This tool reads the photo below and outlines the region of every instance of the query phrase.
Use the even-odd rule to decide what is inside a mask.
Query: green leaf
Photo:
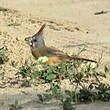
[[[7,54],[7,50],[5,48],[1,48],[3,49],[0,49],[0,56],[1,64],[2,64],[7,61],[8,61],[6,54]]]
[[[65,90],[65,94],[69,96],[71,96],[71,91],[67,90]]]
[[[48,80],[52,80],[56,78],[56,75],[54,74],[48,74],[46,78]]]
[[[10,23],[6,26],[18,26],[22,24],[19,24],[15,22],[16,23]]]
[[[17,67],[19,62],[12,61],[11,64],[13,67]]]
[[[4,77],[5,73],[6,72],[2,72],[1,74],[0,72],[0,76],[3,77]]]
[[[63,103],[63,110],[74,110],[76,109],[72,106],[71,102],[66,99]]]
[[[41,76],[41,72],[35,71],[33,73],[34,78],[39,77]]]
[[[86,62],[86,66],[89,70],[90,68],[91,63],[89,61],[87,64]]]
[[[31,63],[30,66],[36,66],[38,64],[36,63]]]
[[[43,102],[43,96],[41,94],[37,94],[38,97],[41,102]]]
[[[77,74],[77,78],[80,79],[82,79],[84,75],[84,73],[80,72]]]
[[[44,100],[45,102],[49,102],[52,98],[51,94],[43,94],[44,96]]]
[[[18,106],[18,100],[15,100],[15,106]]]
[[[97,74],[103,77],[107,77],[106,76],[104,72],[98,72]]]

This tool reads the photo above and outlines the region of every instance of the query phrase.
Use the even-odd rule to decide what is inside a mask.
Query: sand
[[[46,1],[42,0],[16,0],[18,1],[12,0],[0,0],[0,7],[4,8],[9,10],[0,11],[0,49],[3,45],[8,49],[9,53],[9,61],[4,65],[2,65],[2,70],[1,68],[0,72],[6,71],[6,75],[4,80],[8,82],[9,78],[14,78],[16,73],[21,65],[22,65],[32,56],[30,51],[30,47],[28,46],[24,40],[26,36],[27,37],[31,36],[36,33],[39,28],[40,28],[42,24],[46,23],[45,33],[44,31],[46,45],[55,47],[69,54],[77,54],[81,49],[85,48],[86,50],[85,52],[81,53],[81,57],[86,57],[98,61],[102,55],[101,65],[105,65],[106,63],[110,61],[110,11],[110,0],[60,0],[62,1],[56,0],[53,1],[51,0]],[[57,102],[52,102],[51,104],[45,105],[40,104],[36,102],[35,96],[40,90],[36,91],[32,88],[19,89],[16,87],[14,88],[7,84],[5,89],[0,89],[0,110],[8,110],[8,105],[14,103],[15,99],[20,100],[20,105],[24,106],[23,110],[60,110],[61,108],[59,107]],[[94,103],[87,105],[85,104],[77,106],[77,110],[109,110],[110,103]],[[19,63],[16,69],[10,65],[12,61],[19,61]],[[103,79],[104,83],[110,84],[110,76],[108,75],[107,79]],[[17,23],[20,26],[7,26],[13,22]],[[100,12],[102,11],[108,12],[97,15],[95,15],[96,12]],[[29,95],[25,95],[21,92],[24,91]],[[41,91],[44,92],[43,85]]]

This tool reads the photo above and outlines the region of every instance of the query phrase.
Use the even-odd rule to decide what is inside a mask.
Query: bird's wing
[[[47,48],[48,56],[63,56],[67,57],[68,56],[66,52],[65,54],[64,52],[52,47],[53,48]]]

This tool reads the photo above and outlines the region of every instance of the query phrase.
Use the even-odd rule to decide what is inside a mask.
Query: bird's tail
[[[74,57],[70,57],[71,60],[75,60],[84,61],[97,63],[97,61],[89,59],[83,58]]]

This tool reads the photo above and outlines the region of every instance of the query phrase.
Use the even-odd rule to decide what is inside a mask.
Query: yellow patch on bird
[[[48,60],[48,65],[57,65],[63,62],[69,61],[69,59],[64,57],[52,56],[53,57],[49,57]]]

